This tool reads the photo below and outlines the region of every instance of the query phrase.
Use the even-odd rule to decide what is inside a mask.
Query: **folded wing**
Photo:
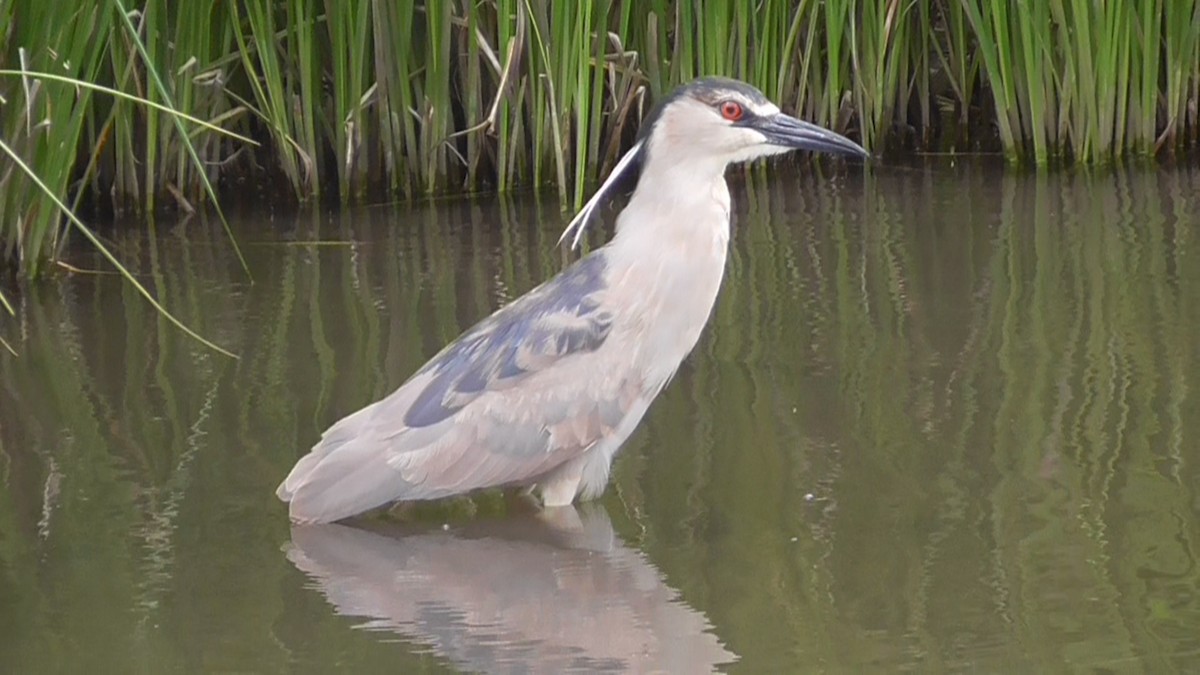
[[[618,425],[637,394],[622,373],[605,368],[597,354],[609,336],[613,318],[604,308],[604,254],[599,251],[577,262],[558,276],[493,314],[452,342],[395,392],[334,424],[307,456],[302,457],[278,490],[280,498],[290,502],[293,521],[331,522],[395,501],[439,498],[479,488],[530,481],[585,450]]]

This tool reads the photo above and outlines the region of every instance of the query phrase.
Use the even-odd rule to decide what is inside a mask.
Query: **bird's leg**
[[[586,455],[568,461],[551,471],[538,482],[542,499],[543,506],[548,507],[567,506],[573,503],[582,478],[583,467],[586,462]]]
[[[553,529],[562,532],[581,532],[584,528],[584,524],[576,508],[572,505],[544,508],[536,517]]]

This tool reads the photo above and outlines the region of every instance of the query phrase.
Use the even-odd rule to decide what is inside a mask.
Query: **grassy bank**
[[[190,2],[111,0],[68,8],[38,0],[0,0],[0,46],[5,74],[0,77],[0,151],[21,157],[66,204],[125,210],[192,209],[211,198],[210,182],[239,200],[255,194],[284,201],[340,199],[552,184],[569,204],[618,157],[655,95],[699,74],[724,74],[752,81],[785,108],[858,138],[878,152],[1003,150],[1013,161],[1098,163],[1126,155],[1166,154],[1197,145],[1200,89],[1200,0],[1048,0],[1018,9],[988,0],[681,2],[588,1],[557,3],[499,0],[439,2],[340,0]],[[32,276],[62,241],[61,209],[7,155],[0,165],[0,237],[5,265]],[[180,111],[256,141],[256,145],[174,117],[150,104]],[[30,74],[40,72],[111,87],[132,99]]]

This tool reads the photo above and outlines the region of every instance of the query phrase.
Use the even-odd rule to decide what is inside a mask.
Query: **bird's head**
[[[680,87],[659,103],[643,125],[639,139],[645,143],[645,150],[654,160],[677,161],[698,161],[721,166],[781,153],[795,149],[867,157],[867,152],[856,143],[836,133],[784,114],[757,89],[740,81],[722,78],[700,78]]]
[[[796,150],[840,154],[866,158],[870,155],[858,144],[841,135],[785,114],[756,88],[742,81],[706,76],[682,85],[658,103],[644,121],[635,144],[621,159],[601,186],[565,229],[559,242],[570,240],[572,248],[577,246],[591,216],[601,201],[610,198],[616,187],[627,175],[677,175],[681,169],[693,185],[702,185],[705,174],[718,180],[729,164]]]

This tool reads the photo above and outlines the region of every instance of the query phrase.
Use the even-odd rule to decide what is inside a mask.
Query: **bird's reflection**
[[[641,553],[620,541],[602,507],[579,511],[569,508],[472,524],[447,530],[402,526],[368,530],[339,525],[293,526],[289,560],[312,578],[339,614],[366,618],[363,628],[395,632],[429,647],[458,666],[470,670],[672,672],[707,672],[736,659],[714,636],[705,615],[685,605]]]

